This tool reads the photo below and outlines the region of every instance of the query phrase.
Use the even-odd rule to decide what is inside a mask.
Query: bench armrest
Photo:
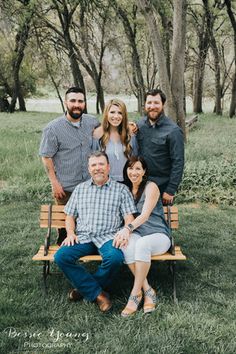
[[[44,248],[44,256],[47,256],[48,254],[48,250],[50,245],[51,231],[52,215],[52,204],[49,204],[48,211],[48,228],[47,233],[45,237]]]
[[[175,245],[172,231],[171,226],[171,205],[168,204],[167,207],[167,222],[169,227],[170,233],[170,242],[171,240],[170,253],[173,255],[175,255]]]

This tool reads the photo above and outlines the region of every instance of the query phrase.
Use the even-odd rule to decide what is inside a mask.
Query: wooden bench
[[[45,291],[47,290],[47,283],[46,285],[47,278],[50,273],[50,263],[54,261],[54,256],[59,247],[58,245],[51,245],[51,239],[52,229],[62,228],[65,227],[65,215],[63,210],[65,206],[59,205],[42,205],[40,215],[40,228],[47,228],[44,245],[41,245],[37,253],[32,257],[33,261],[43,261],[43,279]],[[176,291],[175,271],[175,267],[176,261],[181,261],[186,260],[186,256],[182,252],[179,246],[175,246],[174,243],[173,235],[171,235],[171,239],[172,245],[170,250],[164,254],[156,256],[152,256],[152,261],[168,261],[170,269],[172,275],[173,289],[173,297],[175,302],[177,302]],[[172,231],[179,228],[178,212],[178,208],[175,206],[168,206],[163,208],[164,210],[166,219]],[[89,256],[81,257],[80,262],[101,261],[101,255],[90,255]]]
[[[193,128],[198,120],[198,115],[193,115],[195,116],[191,116],[188,120],[185,121],[185,126],[187,131],[188,131]]]

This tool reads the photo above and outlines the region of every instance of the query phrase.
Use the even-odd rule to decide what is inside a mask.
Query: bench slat
[[[47,256],[44,256],[44,246],[42,245],[36,255],[34,255],[32,259],[35,261],[53,261],[54,259],[54,255],[59,248],[59,246],[57,245],[53,245],[49,247],[48,254]],[[152,260],[186,260],[186,257],[182,252],[179,246],[175,246],[175,255],[172,255],[172,254],[168,252],[162,255],[152,256]],[[82,257],[81,256],[80,261],[86,262],[93,261],[101,261],[101,256],[99,255],[90,255],[88,256]]]
[[[66,206],[62,205],[52,205],[52,211],[55,212],[53,211],[58,212],[62,212],[64,211],[64,207]],[[49,205],[41,205],[41,211],[46,212],[48,212],[49,208]]]
[[[64,212],[52,212],[52,220],[65,220],[65,216]],[[40,220],[48,220],[48,213],[46,212],[41,212],[40,215]]]
[[[56,221],[52,221],[51,227],[54,228],[65,228],[65,221],[59,220],[54,220]],[[47,220],[43,220],[41,221],[40,222],[40,227],[43,228],[48,228],[48,222]]]
[[[64,228],[65,226],[65,219],[66,215],[64,213],[64,206],[62,205],[52,205],[52,210],[51,221],[52,219],[51,227],[54,228]],[[40,219],[40,227],[43,228],[48,228],[48,215],[49,205],[43,205],[41,206]],[[179,227],[178,209],[176,206],[172,206],[171,209],[171,228],[174,229],[178,229]],[[164,207],[165,217],[166,221],[167,219],[167,207]]]
[[[65,221],[63,220],[52,220],[51,227],[54,228],[65,228]],[[40,227],[43,228],[48,228],[48,221],[46,220],[40,220]],[[178,229],[179,227],[179,223],[178,221],[175,221],[171,222],[171,228],[174,229]]]

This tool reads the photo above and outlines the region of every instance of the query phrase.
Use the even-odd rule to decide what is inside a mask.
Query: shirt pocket
[[[152,137],[151,142],[157,145],[162,145],[166,144],[166,137],[162,137],[158,138],[153,138]]]
[[[166,137],[160,137],[158,138],[151,138],[152,152],[154,154],[156,153],[154,152],[162,153],[166,152],[167,148],[166,143]]]

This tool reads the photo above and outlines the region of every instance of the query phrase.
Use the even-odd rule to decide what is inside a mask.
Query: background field
[[[114,286],[112,293],[114,307],[110,315],[102,315],[95,305],[82,302],[71,304],[67,301],[67,293],[70,286],[65,278],[60,274],[49,278],[49,295],[45,297],[42,290],[42,268],[31,261],[32,256],[42,242],[44,233],[38,226],[39,205],[50,200],[50,187],[37,154],[42,127],[58,114],[29,112],[25,114],[0,114],[0,191],[1,267],[0,305],[1,309],[1,353],[137,353],[236,353],[235,333],[236,329],[235,271],[236,219],[235,215],[236,153],[236,128],[234,120],[207,115],[202,115],[196,128],[190,133],[186,147],[186,171],[181,190],[176,200],[180,210],[180,229],[176,234],[177,243],[181,245],[189,260],[178,265],[177,285],[178,305],[174,306],[171,298],[172,288],[166,264],[154,264],[149,279],[158,292],[159,300],[157,311],[149,316],[144,316],[141,312],[129,319],[120,318],[120,313],[126,302],[133,281],[127,269],[123,268],[119,280]],[[91,264],[87,266],[93,269],[96,265]]]

